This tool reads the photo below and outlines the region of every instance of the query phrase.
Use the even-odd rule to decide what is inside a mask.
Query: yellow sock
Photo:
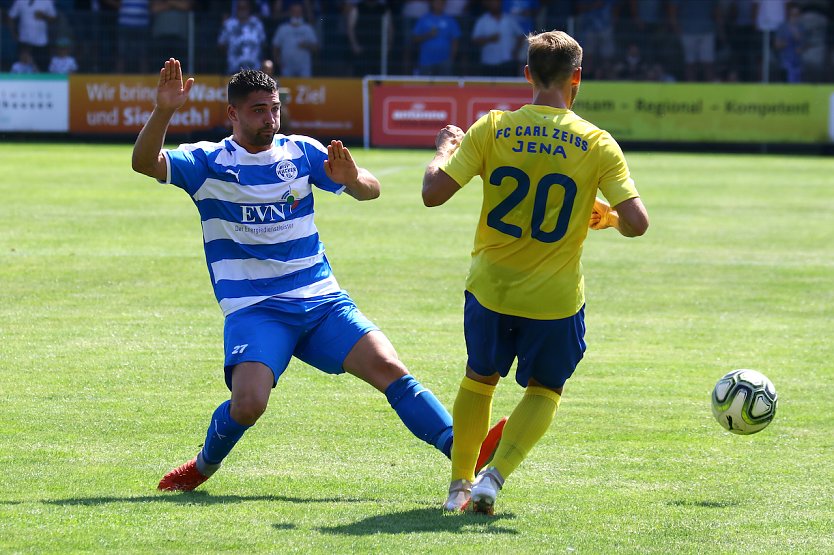
[[[454,438],[451,451],[452,471],[452,481],[460,479],[474,480],[474,469],[479,453],[480,447],[488,432],[495,386],[481,383],[464,376],[459,389],[453,408],[453,426]]]
[[[528,386],[523,397],[510,416],[503,431],[503,435],[495,455],[491,463],[505,479],[516,469],[548,429],[554,418],[561,399],[560,395],[549,389],[537,386]]]

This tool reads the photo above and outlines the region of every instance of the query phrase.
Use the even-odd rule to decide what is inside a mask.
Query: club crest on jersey
[[[298,174],[298,169],[295,164],[291,161],[286,160],[279,163],[276,167],[276,173],[277,177],[284,181],[288,181],[292,180],[296,178]]]

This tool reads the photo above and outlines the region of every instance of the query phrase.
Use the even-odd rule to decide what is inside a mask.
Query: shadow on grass
[[[114,503],[152,503],[156,502],[192,505],[208,505],[238,503],[256,501],[268,501],[303,504],[316,503],[352,503],[372,501],[368,499],[349,498],[345,497],[301,498],[277,495],[212,495],[203,491],[172,493],[131,497],[104,497],[106,496],[62,499],[52,499],[40,500],[44,503],[61,506],[93,506]]]
[[[738,506],[740,502],[733,500],[713,501],[709,500],[676,500],[668,502],[669,505],[678,506],[684,506],[708,508],[725,508]]]
[[[445,514],[437,507],[412,510],[368,517],[351,524],[318,528],[319,532],[325,534],[355,536],[359,536],[379,534],[406,534],[424,532],[463,531],[468,528],[487,534],[505,534],[514,535],[519,534],[517,530],[501,526],[499,522],[503,520],[514,519],[515,515],[511,513],[500,513],[494,516],[488,516],[469,512],[460,514]]]

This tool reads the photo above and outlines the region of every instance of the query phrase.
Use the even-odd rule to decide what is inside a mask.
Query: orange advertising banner
[[[150,115],[154,105],[157,81],[157,76],[75,74],[69,77],[69,104],[70,112],[69,131],[74,134],[115,135],[136,135]],[[361,79],[285,79],[280,82],[282,89],[282,100],[286,105],[290,122],[285,122],[280,132],[305,134],[326,142],[332,139],[358,139],[363,136]],[[216,75],[197,75],[187,103],[174,115],[169,128],[169,135],[189,135],[202,132],[223,132],[228,129],[226,87],[229,77]]]
[[[69,82],[70,114],[69,132],[79,134],[137,134],[149,117],[154,105],[158,78],[154,76],[114,75],[70,75]],[[173,116],[169,130],[170,134],[189,133],[223,126],[226,118],[226,81],[218,76],[199,76],[195,81],[188,103]]]
[[[316,138],[324,142],[333,139],[361,139],[363,135],[362,83],[361,79],[317,78],[304,79],[298,78],[281,78],[280,87],[288,89],[286,102],[289,113],[290,124],[284,133],[298,133]]]

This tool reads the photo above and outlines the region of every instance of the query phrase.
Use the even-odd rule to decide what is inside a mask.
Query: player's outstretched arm
[[[344,185],[346,192],[358,200],[371,200],[380,196],[380,184],[377,178],[366,169],[358,167],[353,159],[349,150],[341,141],[334,140],[327,146],[328,158],[324,163],[324,169],[327,176],[334,181]]]
[[[140,132],[134,146],[132,160],[132,168],[137,172],[162,180],[167,179],[167,164],[161,152],[163,145],[168,125],[174,113],[185,103],[194,82],[193,77],[183,82],[181,66],[178,60],[171,58],[165,62],[164,66],[160,71],[157,92],[156,104],[152,113]]]
[[[459,146],[464,134],[462,129],[453,125],[447,125],[436,135],[436,152],[434,157],[427,167],[424,173],[422,191],[422,198],[425,206],[430,207],[442,205],[452,197],[461,187],[456,181],[441,169]]]

